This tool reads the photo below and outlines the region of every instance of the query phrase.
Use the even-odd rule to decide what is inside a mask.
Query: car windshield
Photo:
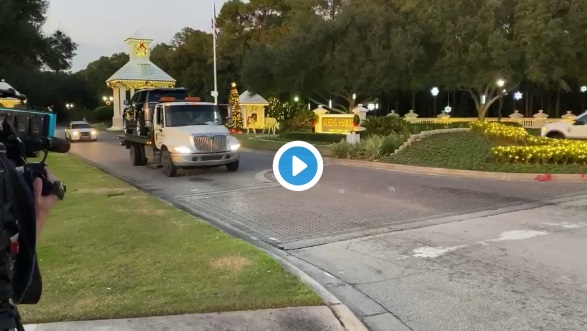
[[[183,90],[170,90],[160,91],[154,90],[156,91],[150,91],[148,94],[148,102],[159,102],[159,100],[163,97],[172,97],[178,100],[183,100],[187,97],[188,97],[187,91]]]
[[[216,105],[191,105],[172,105],[166,107],[166,126],[171,127],[198,125],[222,125],[221,115]]]
[[[90,124],[86,123],[75,123],[71,125],[72,129],[87,129],[91,128]]]

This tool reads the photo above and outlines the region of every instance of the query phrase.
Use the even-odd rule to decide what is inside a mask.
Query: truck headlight
[[[176,153],[184,154],[188,154],[192,152],[191,151],[189,147],[183,146],[178,146],[180,147],[175,147],[173,148]]]
[[[72,132],[73,136],[75,136],[79,135],[79,132],[78,131],[74,131]]]
[[[236,143],[238,144],[231,144],[230,146],[230,150],[232,151],[236,151],[240,148],[240,144]]]

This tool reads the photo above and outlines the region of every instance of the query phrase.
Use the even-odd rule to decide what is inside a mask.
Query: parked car
[[[85,121],[71,121],[65,131],[65,138],[71,142],[78,141],[97,141],[97,131],[91,127],[89,123]]]

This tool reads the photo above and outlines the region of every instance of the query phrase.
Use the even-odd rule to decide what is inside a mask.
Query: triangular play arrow
[[[297,157],[293,155],[292,160],[292,176],[296,176],[308,167],[306,163],[305,163]]]

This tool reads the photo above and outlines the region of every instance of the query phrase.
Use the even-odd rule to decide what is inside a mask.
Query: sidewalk
[[[340,322],[329,308],[325,306],[304,307],[248,311],[184,315],[110,320],[83,321],[25,325],[26,331],[130,331],[209,331],[214,330],[221,331],[258,331],[263,330],[296,331],[300,330],[309,331],[345,331]],[[349,331],[354,329],[347,326]]]

